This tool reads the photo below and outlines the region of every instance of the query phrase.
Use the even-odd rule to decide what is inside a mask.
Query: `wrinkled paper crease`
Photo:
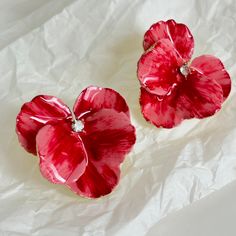
[[[236,96],[235,89],[236,59],[235,0],[224,1],[185,0],[167,2],[163,0],[110,1],[80,0],[72,3],[39,27],[10,44],[0,51],[0,101],[1,105],[0,166],[0,235],[57,235],[82,236],[95,235],[147,235],[150,229],[161,219],[170,213],[190,204],[219,189],[236,179]],[[38,158],[26,153],[18,143],[15,131],[15,118],[22,104],[39,94],[50,94],[58,97],[71,107],[81,90],[90,85],[94,85],[113,88],[123,95],[130,106],[132,121],[137,130],[137,142],[122,166],[122,174],[120,183],[112,194],[97,200],[82,199],[61,186],[51,184],[41,176],[38,166]],[[174,129],[158,129],[146,122],[140,112],[139,101],[139,85],[136,75],[136,64],[142,52],[142,38],[144,33],[153,22],[170,19],[187,24],[195,37],[195,46],[194,57],[204,54],[212,54],[220,58],[224,63],[232,78],[233,84],[232,92],[224,104],[222,110],[212,117],[201,120],[194,119],[186,121]]]

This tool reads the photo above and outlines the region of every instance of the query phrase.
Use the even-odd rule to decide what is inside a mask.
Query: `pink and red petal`
[[[163,39],[167,39],[171,41],[178,52],[185,61],[185,62],[189,61],[193,53],[194,44],[194,40],[192,35],[190,31],[186,25],[179,23],[177,23],[173,20],[172,20],[165,21],[160,21],[152,25],[149,30],[145,33],[144,38],[143,46],[145,51],[155,44],[158,41]]]
[[[88,160],[86,151],[83,142],[80,137],[78,133],[72,132],[70,124],[66,124],[62,125],[47,125],[42,128],[38,133],[36,139],[37,149],[40,160],[40,168],[42,175],[50,181],[54,183],[68,183],[76,181],[84,172],[86,168]]]
[[[105,163],[102,167],[98,167],[96,163],[90,161],[83,175],[79,178],[77,182],[75,182],[68,184],[68,187],[74,192],[79,195],[83,197],[92,198],[98,198],[102,196],[104,196],[112,192],[115,187],[118,183],[120,178],[120,167],[110,168],[110,166]]]
[[[82,138],[85,144],[88,155],[88,164],[84,173],[78,180],[77,182],[68,184],[71,189],[82,196],[92,198],[96,198],[110,193],[119,181],[120,171],[119,165],[123,162],[126,154],[130,151],[136,140],[135,133],[135,128],[131,125],[129,117],[124,114],[111,109],[103,109],[94,113],[90,116],[86,117],[84,124],[84,129]]]
[[[83,196],[94,198],[108,194],[118,184],[120,173],[120,165],[123,161],[125,156],[131,149],[135,142],[135,128],[130,124],[129,110],[125,101],[118,93],[111,89],[104,89],[96,87],[89,87],[82,92],[77,101],[74,107],[76,118],[81,120],[84,126],[83,131],[75,132],[72,129],[72,116],[69,108],[58,99],[50,96],[37,96],[31,102],[24,104],[20,112],[17,117],[17,125],[16,130],[20,141],[27,151],[36,154],[36,149],[40,160],[40,169],[43,176],[53,183],[61,184],[65,184],[70,187],[73,191]]]
[[[183,119],[187,119],[195,117],[198,118],[202,118],[210,116],[214,114],[220,109],[223,101],[223,95],[222,90],[220,85],[213,80],[211,80],[196,71],[192,71],[185,81],[184,81],[173,89],[168,95],[162,97],[151,94],[143,88],[141,88],[141,93],[140,102],[145,119],[149,121],[158,127],[171,128],[179,124]]]
[[[185,112],[185,118],[190,118],[194,117],[198,118],[202,118],[210,116],[216,113],[220,109],[223,102],[223,92],[221,86],[214,80],[205,76],[197,71],[192,71],[188,76],[186,80],[181,85],[179,89],[178,100],[178,110]]]
[[[36,136],[38,132],[44,125],[49,124],[55,124],[59,122],[64,122],[67,120],[71,120],[72,117],[69,108],[59,99],[55,97],[51,96],[44,95],[40,95],[32,99],[33,100],[29,102],[24,104],[21,109],[16,119],[16,130],[18,137],[19,141],[26,151],[36,155]]]
[[[120,94],[112,89],[108,88],[103,88],[92,86],[90,86],[81,92],[74,105],[73,111],[78,120],[79,119],[83,116],[91,112],[95,112],[105,108],[106,109],[113,109],[117,111],[118,112],[124,112],[128,117],[129,115],[129,110],[125,100]]]
[[[145,52],[141,57],[138,63],[138,71],[137,69],[138,78],[142,86],[151,93],[161,96],[168,94],[171,90],[176,84],[179,80],[182,80],[182,76],[178,72],[179,66],[183,64],[182,59],[178,55],[172,44],[169,40],[159,40],[153,48]]]
[[[177,94],[176,89],[173,89],[172,93],[167,94],[169,95],[163,96],[161,97],[150,93],[143,88],[141,88],[140,105],[141,105],[142,113],[145,119],[153,124],[158,127],[171,128],[179,124],[184,118],[184,113],[177,110],[177,102],[176,98]]]
[[[222,87],[224,100],[227,98],[230,92],[231,88],[231,81],[230,77],[228,73],[225,69],[223,63],[217,58],[213,56],[209,55],[204,55],[196,58],[192,61],[191,66],[191,67],[204,75],[210,80],[214,80]]]

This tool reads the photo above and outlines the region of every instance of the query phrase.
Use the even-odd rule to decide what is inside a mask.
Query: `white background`
[[[235,181],[230,184],[215,192],[205,198],[198,201],[176,212],[172,213],[151,228],[147,234],[147,235],[160,236],[224,236],[236,236],[236,226],[235,222],[236,216],[236,183]],[[0,0],[0,48],[3,48],[33,29],[39,26],[59,12],[72,1],[66,0],[54,1],[56,0],[39,0],[35,1],[29,0]],[[2,233],[0,228],[0,236],[9,234]],[[50,9],[44,14],[44,8]],[[32,13],[35,16],[32,18]]]

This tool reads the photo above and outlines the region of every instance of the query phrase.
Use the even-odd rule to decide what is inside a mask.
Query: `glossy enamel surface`
[[[84,172],[88,162],[87,153],[84,146],[83,142],[78,134],[72,131],[70,124],[58,125],[47,125],[42,128],[38,133],[36,139],[38,155],[40,159],[40,169],[42,174],[50,181],[54,183],[67,183],[76,181]]]
[[[181,57],[179,57],[172,43],[168,40],[159,40],[151,50],[149,50],[142,55],[138,63],[138,71],[137,69],[138,77],[142,87],[143,87],[148,91],[153,94],[160,95],[160,96],[168,94],[180,79],[181,81],[183,76],[178,72],[179,68],[184,62]]]
[[[71,113],[68,107],[59,99],[55,97],[51,96],[43,95],[39,95],[33,99],[29,102],[24,104],[21,109],[21,110],[16,119],[16,130],[18,137],[19,141],[24,148],[29,152],[36,155],[36,136],[38,132],[44,125],[49,124],[54,124],[67,121],[72,119]]]
[[[167,21],[160,21],[152,25],[149,30],[145,33],[144,38],[143,44],[144,50],[148,49],[160,40],[164,39],[168,39],[169,41],[173,43],[174,46],[180,55],[185,61],[189,61],[193,53],[194,45],[194,40],[192,35],[190,31],[187,26],[181,23],[177,23],[173,20],[169,20]]]
[[[69,184],[70,188],[75,192],[83,196],[92,197],[99,197],[110,193],[117,184],[119,180],[120,172],[120,165],[123,161],[126,155],[131,149],[135,141],[135,129],[130,123],[129,118],[124,113],[120,113],[114,110],[108,109],[103,109],[86,118],[84,130],[82,135],[88,154],[88,164],[84,173],[77,181]]]
[[[210,79],[202,74],[196,71],[192,71],[188,76],[185,81],[182,82],[179,86],[177,97],[178,109],[183,111],[185,115],[184,119],[185,118],[193,118],[191,117],[202,118],[207,117],[212,115],[220,109],[223,101],[223,95],[221,86],[215,81]]]
[[[130,121],[128,106],[122,96],[112,89],[102,88],[92,86],[82,91],[74,106],[75,115],[78,120],[74,123],[69,108],[62,103],[59,99],[51,96],[38,96],[28,103],[24,104],[17,118],[17,132],[20,142],[24,136],[23,146],[30,152],[39,156],[40,162],[40,170],[43,176],[51,182],[58,184],[64,184],[76,193],[82,196],[92,198],[96,198],[110,193],[119,182],[120,174],[120,164],[124,161],[125,155],[129,153],[135,142],[135,130]]]
[[[231,90],[231,81],[230,76],[224,67],[223,63],[217,58],[213,56],[209,55],[203,55],[194,59],[191,64],[191,67],[203,74],[210,80],[215,80],[222,87],[224,100],[227,98]]]
[[[81,92],[81,93],[78,97],[74,105],[73,110],[75,115],[78,119],[84,116],[90,112],[95,112],[101,109],[113,109],[117,111],[118,112],[123,112],[129,116],[129,109],[124,98],[117,92],[109,88],[103,88],[92,86],[90,86]]]
[[[176,91],[168,95],[169,96],[160,97],[156,95],[149,93],[146,89],[142,88],[141,89],[140,102],[142,110],[143,115],[145,119],[153,124],[158,127],[171,128],[177,125],[184,119],[183,114],[182,112],[177,111],[177,104],[175,99]]]
[[[139,61],[137,70],[138,78],[141,84],[141,91],[140,102],[143,115],[147,121],[149,121],[158,127],[171,128],[181,123],[182,119],[197,118],[204,118],[212,115],[220,109],[223,102],[229,95],[231,88],[231,82],[230,77],[224,67],[223,63],[217,58],[213,56],[205,55],[196,58],[190,63],[190,56],[192,55],[193,39],[187,27],[182,24],[178,24],[172,20],[165,22],[161,21],[153,25],[146,33],[144,37],[144,49],[148,49],[141,57]]]
[[[142,87],[141,90],[140,102],[145,119],[149,121],[158,127],[171,128],[179,124],[184,119],[195,118],[202,118],[210,116],[214,114],[220,109],[223,99],[222,89],[220,85],[214,81],[209,80],[207,77],[203,76],[197,72],[192,72],[187,79],[183,81],[180,85],[175,87],[168,95],[162,97],[152,94],[148,92]]]

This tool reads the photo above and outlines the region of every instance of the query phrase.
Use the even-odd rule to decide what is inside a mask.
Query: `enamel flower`
[[[204,118],[212,115],[220,109],[224,100],[228,97],[231,87],[231,82],[230,77],[221,61],[216,57],[208,55],[203,55],[196,58],[190,63],[190,60],[193,53],[194,43],[193,37],[186,25],[177,23],[173,20],[169,20],[165,22],[161,21],[151,26],[144,36],[143,46],[145,51],[139,60],[137,73],[141,86],[141,91],[140,102],[144,118],[158,127],[171,128],[181,123],[182,120],[193,118]]]
[[[92,198],[96,198],[110,193],[119,182],[120,174],[120,164],[124,161],[125,155],[129,153],[135,142],[135,128],[131,125],[129,111],[128,107],[123,97],[112,89],[91,86],[82,91],[75,103],[73,109],[73,114],[67,106],[59,99],[53,96],[41,95],[37,96],[31,101],[23,105],[17,117],[16,126],[16,130],[20,142],[26,151],[38,156],[40,161],[40,171],[44,177],[53,183],[66,185],[73,191],[81,196]]]

